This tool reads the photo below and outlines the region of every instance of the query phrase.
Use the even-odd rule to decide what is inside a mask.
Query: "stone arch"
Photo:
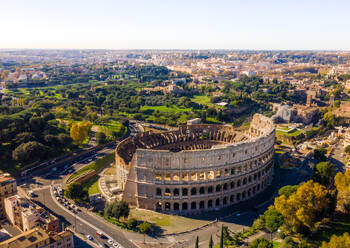
[[[164,194],[166,196],[171,196],[171,192],[169,188],[166,188]]]
[[[227,197],[224,197],[223,200],[223,205],[226,205],[227,203]]]
[[[195,210],[197,207],[197,203],[195,201],[191,203],[191,210]]]
[[[237,193],[236,196],[236,200],[239,201],[241,200],[241,193]]]
[[[182,196],[188,196],[188,189],[186,188],[182,188]]]
[[[234,195],[231,195],[230,198],[230,202],[233,203],[234,201]]]
[[[205,194],[205,188],[204,187],[200,187],[199,194]]]
[[[220,206],[220,198],[217,198],[215,202],[215,206],[218,207],[216,206]]]
[[[247,184],[247,178],[244,178],[243,181],[243,185]]]
[[[194,186],[191,190],[191,195],[196,195],[197,194],[197,190]]]
[[[177,188],[175,188],[173,192],[174,197],[175,196],[179,196],[179,189]]]
[[[162,195],[162,191],[161,188],[157,188],[156,190],[156,194],[157,196],[161,196]]]
[[[216,187],[216,192],[220,192],[221,190],[221,185],[219,183]]]
[[[214,193],[213,192],[213,186],[209,186],[208,189],[208,194]]]
[[[164,206],[166,211],[170,211],[171,209],[171,204],[168,202],[166,202]]]
[[[188,203],[187,202],[183,202],[182,205],[182,210],[188,210]]]
[[[208,200],[208,208],[212,208],[213,207],[213,203],[212,200]]]
[[[179,203],[175,202],[177,203],[174,203],[173,208],[174,212],[175,211],[179,210]]]
[[[230,187],[232,190],[235,186],[234,181],[231,181],[230,183]]]
[[[223,188],[224,192],[225,191],[228,189],[227,184],[228,183],[224,183]]]
[[[162,209],[162,203],[161,202],[157,202],[156,205],[156,211],[161,211]]]
[[[199,207],[200,209],[204,209],[205,208],[205,204],[204,201],[200,201]]]

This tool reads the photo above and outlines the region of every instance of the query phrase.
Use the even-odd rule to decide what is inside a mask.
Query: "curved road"
[[[78,233],[84,236],[90,234],[94,238],[93,242],[99,245],[106,243],[109,246],[110,246],[106,241],[108,239],[101,239],[96,235],[96,231],[99,230],[116,241],[125,248],[133,248],[137,246],[127,239],[121,231],[118,232],[116,228],[111,228],[111,226],[103,221],[93,217],[83,211],[80,211],[76,214],[70,211],[57,202],[53,197],[50,191],[50,187],[46,187],[39,189],[35,190],[37,197],[32,199],[35,201],[46,207],[47,209],[55,215],[60,218],[61,221],[67,224],[71,224],[73,229]]]

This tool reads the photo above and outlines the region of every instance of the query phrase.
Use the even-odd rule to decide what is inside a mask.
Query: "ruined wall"
[[[275,129],[270,119],[258,114],[253,117],[249,130],[244,134],[238,134],[240,142],[234,143],[226,142],[235,140],[232,134],[236,134],[231,126],[191,125],[191,130],[182,125],[170,142],[184,142],[183,133],[188,134],[184,137],[191,137],[194,143],[198,141],[198,136],[203,143],[203,134],[210,134],[204,138],[211,140],[216,140],[220,141],[209,149],[187,150],[182,150],[178,152],[172,152],[168,150],[161,150],[138,148],[134,151],[133,159],[130,163],[129,174],[127,180],[124,179],[125,190],[123,196],[125,200],[139,207],[154,210],[172,212],[191,212],[218,208],[239,202],[250,198],[260,192],[271,181],[273,170],[272,165],[275,137]],[[153,140],[147,144],[154,144],[158,142]],[[210,135],[215,136],[215,139],[210,139]],[[160,142],[157,146],[165,145]],[[122,175],[125,171],[119,172]]]

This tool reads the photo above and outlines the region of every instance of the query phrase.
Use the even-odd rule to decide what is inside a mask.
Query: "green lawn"
[[[98,181],[99,177],[96,175],[94,176],[85,182],[83,184],[84,188],[87,190],[89,195],[90,195],[98,193],[102,194],[101,193],[98,187]]]
[[[140,111],[154,110],[155,111],[157,110],[161,112],[169,112],[174,113],[187,112],[191,112],[191,108],[179,108],[175,106],[168,107],[166,106],[142,106],[140,109]]]
[[[126,130],[126,128],[120,122],[112,120],[112,121],[107,122],[102,124],[103,125],[96,125],[100,128],[98,129],[102,131],[108,136],[113,136],[113,134],[115,134],[119,137],[123,136],[125,134]]]
[[[195,102],[199,104],[204,105],[211,107],[219,108],[221,109],[225,109],[225,107],[216,105],[210,102],[210,97],[205,95],[195,95],[192,99],[191,97],[191,101]]]
[[[68,183],[74,179],[75,178],[83,174],[91,171],[94,170],[97,172],[99,171],[109,164],[114,161],[115,155],[114,153],[111,153],[96,161],[91,163],[77,171],[71,175],[67,181]]]
[[[276,131],[276,135],[280,135],[291,136],[297,136],[301,134],[303,132],[300,130],[296,130],[292,132],[290,132],[290,133],[277,130]]]

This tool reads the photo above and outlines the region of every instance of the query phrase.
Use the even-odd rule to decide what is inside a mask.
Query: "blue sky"
[[[72,49],[76,48],[129,49],[291,49],[350,50],[350,0],[230,0],[93,0],[0,0],[0,24],[1,28],[0,39],[0,48],[51,48]]]

